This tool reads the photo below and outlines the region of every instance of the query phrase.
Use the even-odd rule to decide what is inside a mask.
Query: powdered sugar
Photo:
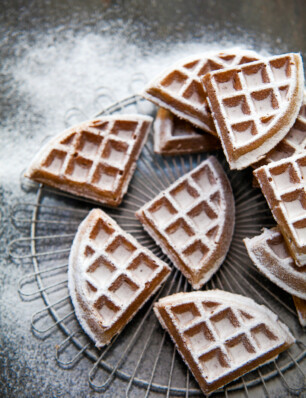
[[[205,31],[205,40],[191,40],[179,43],[164,43],[154,42],[150,44],[150,51],[131,43],[124,34],[111,35],[105,31],[101,34],[92,33],[92,29],[79,34],[66,29],[63,35],[61,31],[51,29],[46,33],[37,32],[30,47],[27,39],[20,34],[16,45],[19,55],[18,62],[14,59],[2,59],[2,67],[5,73],[10,73],[15,81],[14,94],[19,100],[18,113],[8,120],[8,125],[3,122],[2,144],[0,154],[2,161],[0,172],[1,181],[9,187],[13,183],[19,186],[19,177],[46,138],[54,135],[73,124],[90,118],[104,107],[136,91],[140,92],[148,81],[166,67],[189,55],[211,50],[229,48],[236,44],[230,38],[218,37]],[[253,40],[245,34],[239,41],[245,48]],[[67,115],[67,111],[76,107],[77,109]]]

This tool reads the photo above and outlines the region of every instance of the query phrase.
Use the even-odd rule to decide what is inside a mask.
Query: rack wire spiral
[[[126,396],[132,396],[134,387],[144,388],[146,397],[156,391],[166,395],[193,396],[201,394],[196,383],[177,353],[175,348],[166,334],[160,327],[152,311],[153,302],[160,297],[176,292],[192,290],[185,279],[175,268],[168,280],[160,290],[139,312],[126,328],[104,349],[98,350],[84,333],[76,319],[67,288],[67,275],[68,257],[72,241],[79,224],[93,206],[100,207],[97,203],[80,199],[54,189],[22,180],[23,190],[37,190],[35,202],[18,203],[11,210],[11,219],[15,226],[30,225],[30,236],[11,241],[8,251],[12,259],[22,261],[31,260],[34,270],[19,281],[18,292],[23,299],[30,299],[41,295],[45,306],[33,315],[31,325],[33,333],[38,336],[47,336],[58,327],[66,337],[56,346],[56,358],[58,365],[64,368],[73,368],[85,355],[94,363],[88,373],[89,384],[95,391],[105,391],[117,376],[126,382]],[[246,253],[242,239],[259,233],[262,227],[270,227],[274,225],[270,211],[261,193],[252,188],[252,175],[250,171],[230,172],[223,154],[215,153],[230,178],[234,193],[236,208],[236,225],[232,243],[224,264],[203,289],[217,288],[248,296],[265,305],[278,314],[280,320],[287,324],[297,339],[297,343],[277,358],[215,392],[216,396],[235,396],[242,390],[247,397],[256,390],[256,396],[273,396],[270,383],[271,378],[282,383],[281,389],[293,395],[300,395],[305,389],[305,337],[297,319],[290,296],[264,278],[252,264]],[[153,153],[153,137],[151,133],[138,162],[136,171],[122,205],[117,209],[106,210],[125,230],[135,236],[138,241],[170,264],[170,262],[155,243],[144,231],[134,214],[137,209],[206,158],[208,154],[190,155],[175,157],[162,157]],[[124,112],[152,113],[152,106],[140,97],[134,95],[109,107],[96,116]],[[66,116],[69,125],[75,109]],[[29,291],[28,286],[36,283],[37,289]],[[49,326],[45,326],[46,319],[52,322]]]

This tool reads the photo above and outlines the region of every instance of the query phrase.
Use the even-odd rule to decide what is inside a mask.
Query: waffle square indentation
[[[251,89],[270,82],[265,65],[263,64],[255,64],[257,65],[243,66],[242,70],[246,84],[249,89]]]
[[[190,227],[184,220],[180,218],[172,224],[166,229],[166,232],[169,237],[169,238],[173,243],[174,245],[181,246],[185,245],[191,237],[195,235],[194,231],[190,228]]]
[[[186,303],[188,304],[183,304],[176,306],[172,308],[172,311],[175,316],[177,321],[178,321],[180,327],[185,327],[190,323],[196,318],[200,317],[200,313],[195,304],[193,303]]]
[[[101,296],[95,303],[94,306],[98,312],[102,319],[102,325],[106,327],[112,324],[116,315],[120,310],[121,309],[117,306],[110,300],[105,296]]]
[[[168,90],[176,94],[180,91],[182,87],[185,83],[188,78],[188,76],[184,74],[179,71],[176,70],[171,73],[161,82],[162,86],[166,87]]]
[[[94,241],[95,245],[98,246],[102,246],[106,243],[110,236],[114,233],[114,229],[104,221],[100,218],[96,223],[89,235],[89,238]]]
[[[196,241],[191,245],[186,248],[183,253],[192,268],[199,268],[203,266],[203,261],[205,257],[209,252],[209,249],[200,241]]]
[[[246,335],[242,334],[232,339],[225,344],[226,349],[228,354],[231,359],[235,364],[236,365],[241,365],[253,358],[256,351],[255,349],[249,340]]]
[[[245,95],[241,95],[233,97],[224,99],[223,101],[223,105],[225,109],[225,111],[231,122],[232,121],[239,121],[239,119],[241,119],[245,118],[251,114],[251,112],[246,98]]]
[[[102,141],[102,137],[96,134],[91,133],[86,131],[82,131],[80,134],[79,140],[77,146],[76,145],[76,150],[82,153],[82,155],[86,156],[87,157],[92,158],[96,155]]]
[[[220,377],[225,373],[227,373],[229,368],[230,368],[229,361],[227,357],[219,347],[215,349],[202,355],[199,359],[201,366],[203,369],[203,376],[207,381],[211,381]]]
[[[201,203],[192,209],[188,214],[188,215],[192,220],[196,226],[198,230],[199,231],[203,231],[208,230],[211,226],[213,222],[213,220],[217,220],[218,216],[211,208],[208,204],[207,202],[201,202]]]
[[[102,156],[105,160],[113,166],[120,168],[121,168],[125,161],[127,156],[127,152],[128,146],[126,143],[112,140],[108,140],[105,146],[103,151]]]
[[[215,81],[217,85],[218,89],[220,95],[229,95],[236,94],[238,91],[242,90],[242,87],[238,72],[233,70],[234,71],[226,71],[218,73],[215,77]]]
[[[80,156],[76,156],[76,157],[70,159],[66,171],[67,174],[69,174],[71,179],[81,182],[86,182],[88,176],[93,163],[92,161],[87,159]]]
[[[214,343],[215,339],[211,331],[205,322],[198,324],[191,328],[187,330],[184,334],[186,339],[192,350],[196,351],[197,352],[209,349],[210,346]]]
[[[199,196],[198,192],[186,181],[184,181],[172,190],[170,193],[173,197],[180,207],[184,209],[192,205]]]
[[[262,350],[266,350],[270,348],[274,341],[277,341],[278,339],[267,327],[265,324],[260,324],[255,327],[251,329],[251,334],[259,349]]]
[[[135,259],[132,264],[128,267],[128,269],[132,275],[136,277],[139,281],[144,282],[148,281],[152,276],[155,272],[158,267],[156,263],[149,258],[146,254],[142,253],[140,253]]]
[[[177,211],[170,202],[167,198],[163,197],[162,198],[153,203],[149,210],[150,213],[157,225],[161,227],[169,222],[177,212]]]
[[[216,314],[211,317],[211,321],[217,333],[221,339],[224,339],[228,337],[232,334],[237,332],[237,330],[240,326],[240,324],[238,320],[233,311],[229,308],[226,309]]]
[[[94,185],[98,187],[100,190],[113,192],[115,188],[117,179],[120,172],[117,168],[103,165],[104,164],[99,164],[94,172],[92,181]]]
[[[66,157],[67,153],[62,151],[56,150],[52,150],[43,164],[43,167],[48,169],[49,172],[56,175],[60,173]]]
[[[115,135],[121,139],[127,141],[132,140],[137,127],[137,122],[129,121],[116,121],[112,129],[111,133]]]
[[[116,269],[105,257],[101,256],[100,256],[88,267],[87,272],[91,279],[95,281],[97,287],[102,288],[100,287],[104,287],[107,285],[111,278],[113,273]]]
[[[128,261],[133,254],[136,250],[136,247],[124,237],[122,236],[117,236],[112,242],[106,249],[106,251],[109,255],[109,256],[116,266],[120,267],[125,266]]]
[[[110,291],[112,291],[116,297],[116,298],[120,304],[127,304],[132,301],[133,297],[137,294],[137,292],[139,289],[138,285],[126,276],[124,275],[120,275],[112,284],[110,287]]]

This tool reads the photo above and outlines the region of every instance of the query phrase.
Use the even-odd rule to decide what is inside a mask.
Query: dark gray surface
[[[33,193],[24,193],[20,188],[20,175],[44,139],[65,127],[66,112],[73,107],[79,107],[88,117],[113,100],[122,98],[139,88],[139,82],[154,75],[162,68],[180,57],[207,49],[219,47],[230,47],[237,44],[263,52],[280,53],[290,51],[299,51],[306,55],[306,35],[304,26],[306,14],[305,1],[189,1],[74,1],[2,1],[0,6],[1,58],[1,96],[0,101],[1,129],[0,164],[1,192],[0,198],[4,215],[2,220],[0,280],[0,396],[21,397],[99,396],[88,387],[87,373],[92,361],[85,358],[71,370],[59,369],[54,356],[55,347],[64,337],[60,331],[56,330],[43,340],[34,337],[30,329],[30,320],[33,313],[43,307],[41,298],[23,303],[17,293],[17,281],[25,274],[32,271],[31,261],[14,262],[7,258],[6,249],[8,242],[17,237],[30,235],[27,225],[14,229],[9,219],[9,209],[16,203],[23,201],[31,202],[34,198]],[[124,383],[117,379],[103,397],[124,396]],[[269,391],[273,397],[287,397],[288,393],[280,383]],[[133,396],[144,396],[143,390],[133,390]],[[264,396],[263,388],[260,393]]]

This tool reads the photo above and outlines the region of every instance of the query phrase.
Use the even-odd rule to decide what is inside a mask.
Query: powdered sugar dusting
[[[47,137],[53,136],[70,125],[87,119],[114,101],[121,99],[132,93],[141,91],[147,81],[181,58],[204,51],[229,48],[238,43],[224,37],[218,44],[215,37],[205,33],[205,40],[200,40],[181,43],[164,43],[154,42],[148,51],[127,41],[124,35],[109,35],[105,33],[101,35],[90,32],[80,33],[66,31],[64,36],[58,30],[36,35],[34,44],[29,46],[27,41],[21,34],[19,39],[23,44],[17,43],[17,48],[23,48],[19,55],[18,64],[11,58],[3,59],[3,69],[10,72],[15,82],[14,93],[20,101],[17,115],[8,119],[9,125],[4,125],[3,144],[0,149],[2,164],[0,175],[3,184],[11,185],[13,180],[19,186],[19,177]],[[251,47],[252,38],[246,35],[239,39],[244,48]],[[67,117],[67,111],[76,108],[71,117]],[[13,140],[18,140],[18,146]],[[12,157],[12,151],[16,156]]]

